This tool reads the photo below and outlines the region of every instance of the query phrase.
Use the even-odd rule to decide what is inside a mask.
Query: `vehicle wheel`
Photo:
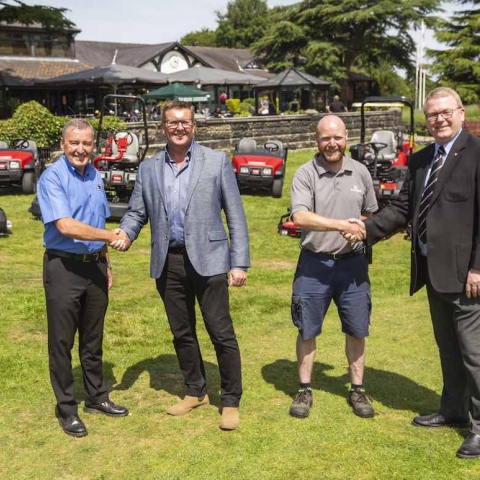
[[[283,185],[283,178],[278,178],[280,179],[274,179],[272,187],[272,196],[275,198],[280,198],[282,197]]]
[[[35,192],[35,173],[33,172],[25,172],[22,179],[22,192],[26,194],[31,194]]]

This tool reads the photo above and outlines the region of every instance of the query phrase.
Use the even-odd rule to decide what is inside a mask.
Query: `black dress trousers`
[[[205,277],[198,274],[189,261],[187,253],[169,253],[161,277],[156,280],[157,288],[164,303],[170,327],[174,337],[173,342],[187,389],[186,394],[190,396],[203,396],[207,391],[204,365],[196,333],[195,298],[198,301],[205,325],[215,349],[221,378],[221,406],[238,407],[242,393],[241,365],[240,354],[231,316],[229,312],[229,303],[228,282],[226,274]]]
[[[43,277],[46,299],[48,326],[48,343],[50,378],[57,401],[58,414],[63,417],[68,417],[77,413],[77,403],[74,397],[74,380],[72,372],[72,359],[71,352],[77,330],[79,334],[79,356],[82,369],[86,403],[100,403],[108,399],[108,391],[103,378],[102,365],[102,349],[104,320],[108,304],[107,268],[105,262],[82,262],[75,259],[59,257],[45,252],[44,259]]]

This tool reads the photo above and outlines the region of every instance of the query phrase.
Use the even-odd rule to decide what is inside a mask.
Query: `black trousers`
[[[186,253],[181,254],[169,253],[161,277],[156,280],[157,289],[164,303],[170,327],[174,338],[173,342],[187,389],[186,395],[201,397],[207,392],[205,370],[196,332],[195,297],[198,301],[205,325],[215,349],[221,378],[221,406],[238,407],[242,393],[241,366],[240,354],[231,316],[229,312],[229,303],[228,282],[225,274],[208,277],[203,277],[196,272],[190,262]]]
[[[108,399],[108,392],[103,378],[102,365],[102,348],[104,319],[108,304],[108,293],[106,264],[102,262],[82,262],[45,253],[44,258],[43,276],[46,299],[48,326],[48,345],[50,377],[57,403],[58,414],[63,417],[68,417],[77,413],[77,403],[74,397],[74,380],[72,372],[72,357],[71,352],[77,330],[79,334],[79,355],[82,368],[86,403],[100,403]]]
[[[467,298],[465,293],[440,293],[434,290],[431,284],[427,279],[427,291],[434,333],[439,352],[444,383],[441,398],[440,413],[447,417],[461,417],[468,418],[470,412],[472,423],[472,432],[480,435],[480,298]]]

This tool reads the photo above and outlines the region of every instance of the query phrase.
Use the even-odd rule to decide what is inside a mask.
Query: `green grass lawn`
[[[42,225],[26,211],[33,197],[0,190],[0,203],[13,223],[14,234],[0,241],[0,478],[31,479],[321,479],[435,479],[480,478],[480,461],[457,460],[455,453],[467,431],[451,429],[422,430],[411,425],[412,416],[437,411],[441,386],[441,374],[424,292],[408,298],[409,243],[399,234],[375,248],[371,276],[374,307],[368,348],[365,385],[374,402],[376,415],[372,420],[355,417],[346,401],[348,379],[343,337],[334,307],[329,313],[318,347],[313,383],[314,404],[309,418],[301,420],[290,417],[288,411],[297,383],[295,348],[296,331],[290,320],[291,283],[299,251],[297,240],[276,235],[276,223],[289,204],[289,188],[294,170],[309,158],[311,154],[291,152],[283,199],[247,194],[243,196],[251,237],[252,263],[247,288],[231,290],[231,308],[242,353],[244,392],[241,408],[241,429],[233,432],[219,431],[219,380],[214,351],[201,321],[199,331],[206,367],[212,405],[181,418],[168,417],[166,410],[184,391],[164,311],[153,280],[149,278],[149,232],[147,226],[128,253],[111,252],[115,279],[107,315],[104,348],[104,368],[113,401],[128,406],[132,415],[118,419],[86,414],[82,415],[90,434],[81,440],[64,435],[54,416],[55,401],[48,377],[46,317],[42,284]],[[83,400],[77,351],[73,353],[78,399]]]

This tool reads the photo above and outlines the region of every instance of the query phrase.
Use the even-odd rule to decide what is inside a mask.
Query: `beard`
[[[330,164],[334,164],[338,163],[342,161],[344,156],[344,150],[337,148],[331,149],[327,148],[319,151],[319,157],[325,162]]]

